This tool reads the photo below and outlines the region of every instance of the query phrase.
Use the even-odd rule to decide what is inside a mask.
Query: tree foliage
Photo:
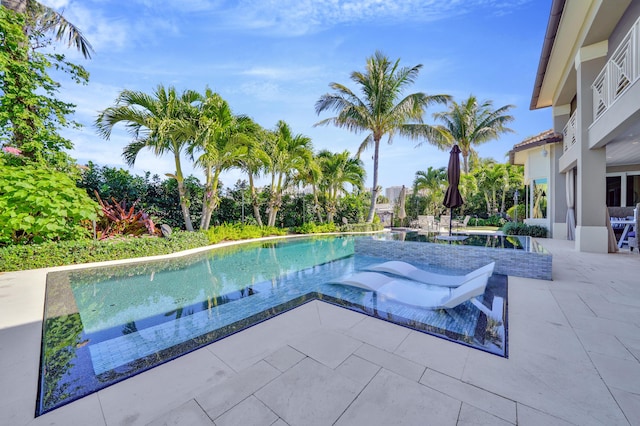
[[[0,179],[0,245],[15,244],[38,243],[50,240],[70,240],[89,235],[89,225],[82,221],[96,220],[99,207],[83,190],[76,187],[72,179],[64,173],[33,166],[9,166],[0,158],[0,166],[3,170]]]
[[[0,6],[0,94],[0,144],[20,148],[25,162],[31,161],[52,166],[60,170],[69,170],[69,164],[74,161],[64,152],[73,147],[71,141],[58,134],[59,128],[80,126],[77,122],[66,119],[74,111],[75,105],[64,102],[56,97],[60,85],[50,77],[47,71],[53,67],[67,73],[75,83],[87,84],[89,75],[85,69],[66,60],[64,55],[38,52],[36,48],[48,45],[51,41],[45,37],[41,30],[30,25],[27,15],[15,13]],[[33,28],[25,33],[24,27]]]
[[[396,134],[412,139],[435,138],[435,129],[431,126],[423,123],[423,116],[427,107],[435,103],[445,103],[451,98],[447,95],[429,95],[419,92],[402,97],[404,89],[415,82],[422,65],[410,67],[400,67],[399,59],[393,62],[381,52],[377,52],[367,59],[365,72],[353,71],[350,77],[358,86],[362,93],[361,98],[345,85],[337,83],[329,84],[335,92],[322,95],[316,103],[315,109],[318,114],[327,110],[336,112],[337,116],[322,120],[315,125],[334,125],[357,133],[368,132],[358,150],[357,157],[367,148],[373,147],[374,151],[373,179],[371,201],[367,222],[372,222],[378,193],[378,172],[380,140],[387,135],[390,144]]]

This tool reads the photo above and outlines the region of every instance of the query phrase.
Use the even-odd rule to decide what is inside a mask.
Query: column
[[[576,211],[577,215],[575,247],[577,251],[606,253],[608,249],[608,230],[606,226],[606,161],[605,148],[589,149],[588,130],[593,121],[593,97],[591,85],[606,63],[607,45],[606,41],[581,48],[576,58],[575,63],[577,78],[577,112],[576,117],[577,171]]]

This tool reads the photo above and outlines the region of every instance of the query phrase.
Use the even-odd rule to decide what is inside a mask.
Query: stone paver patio
[[[640,256],[636,253],[594,254],[574,252],[572,242],[541,239],[541,244],[553,253],[553,282],[509,277],[509,359],[505,359],[320,302],[315,301],[34,419],[36,400],[44,292],[45,270],[0,274],[0,425],[15,425],[407,425],[428,424],[439,425],[640,425]]]

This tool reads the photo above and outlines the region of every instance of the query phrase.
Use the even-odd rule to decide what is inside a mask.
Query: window
[[[621,176],[607,176],[606,179],[606,204],[608,207],[617,206],[621,206],[622,180]]]
[[[640,175],[628,175],[626,178],[626,206],[636,206],[636,204],[640,202]]]

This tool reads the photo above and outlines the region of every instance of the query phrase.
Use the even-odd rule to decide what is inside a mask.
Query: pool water
[[[352,287],[328,284],[330,280],[346,276],[385,259],[355,254],[354,239],[371,237],[338,236],[271,240],[226,247],[176,259],[49,273],[47,279],[40,379],[37,411],[39,415],[284,312],[313,300],[321,300],[502,356],[507,356],[506,323],[506,276],[495,275],[490,279],[484,298],[485,306],[498,306],[499,318],[489,318],[469,302],[447,311],[430,311],[379,297],[373,292]],[[416,265],[424,268],[435,269],[427,265]]]

